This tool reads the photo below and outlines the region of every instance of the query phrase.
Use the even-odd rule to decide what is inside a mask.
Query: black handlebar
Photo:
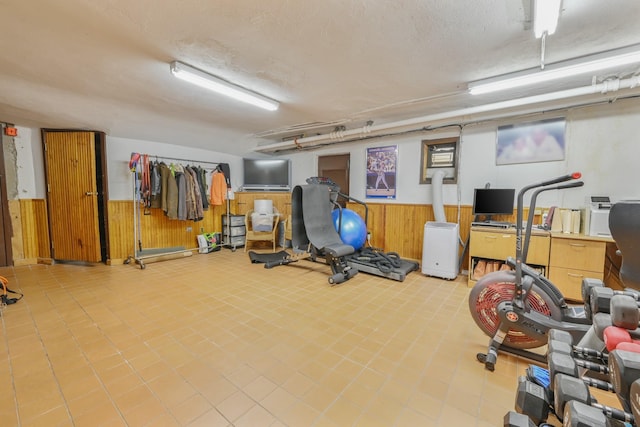
[[[537,184],[533,184],[523,187],[518,194],[517,199],[516,224],[516,280],[516,288],[514,296],[514,303],[517,303],[523,297],[522,288],[522,263],[525,262],[528,249],[529,240],[529,236],[531,232],[531,226],[537,195],[541,192],[549,190],[559,190],[584,186],[584,182],[580,181],[573,182],[553,187],[548,186],[563,182],[580,179],[582,175],[579,171],[566,175],[542,182]],[[533,194],[529,208],[529,219],[525,236],[525,242],[523,242],[522,235],[523,205],[524,195],[527,191],[536,188],[540,188]]]
[[[557,190],[570,188],[581,187],[585,184],[584,183],[583,181],[576,181],[578,182],[574,182],[551,188],[549,189],[555,189]]]
[[[557,183],[573,180],[578,179],[582,176],[580,172],[573,172],[575,173],[565,175],[560,177],[549,180],[539,184],[535,184],[534,187],[539,187],[551,185]]]

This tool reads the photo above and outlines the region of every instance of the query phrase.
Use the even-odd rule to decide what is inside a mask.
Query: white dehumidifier
[[[455,279],[458,274],[458,246],[459,226],[457,223],[439,222],[430,222],[425,223],[424,234],[422,264],[422,273],[426,275],[434,276],[447,279]]]

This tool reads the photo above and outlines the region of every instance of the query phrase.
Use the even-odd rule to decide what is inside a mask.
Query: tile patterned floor
[[[523,373],[528,362],[501,355],[496,372],[487,373],[474,357],[488,342],[468,314],[466,280],[446,281],[411,272],[403,283],[361,273],[342,285],[332,287],[327,284],[328,266],[307,261],[271,269],[249,262],[246,252],[223,249],[219,252],[150,264],[143,271],[134,265],[84,266],[63,264],[0,268],[0,274],[10,279],[10,286],[25,292],[24,300],[3,310],[0,346],[0,423],[4,426],[181,426],[501,426],[504,413],[513,408],[517,376]]]

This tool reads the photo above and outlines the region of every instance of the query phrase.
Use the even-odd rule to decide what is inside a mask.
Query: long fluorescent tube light
[[[616,55],[610,56],[602,56],[611,54],[611,52],[600,55],[593,59],[580,62],[580,60],[564,62],[563,65],[559,64],[551,65],[540,71],[523,74],[522,73],[516,74],[511,77],[499,78],[491,79],[470,83],[468,87],[471,94],[476,95],[483,94],[530,85],[541,83],[582,74],[594,72],[616,67],[628,65],[636,63],[640,63],[640,46],[637,45],[630,48],[622,49],[615,51]]]
[[[556,30],[558,22],[560,11],[561,0],[533,0],[534,6],[533,16],[534,18],[534,33],[536,38],[541,38],[543,34],[552,35]]]
[[[276,111],[279,107],[279,102],[257,93],[233,84],[213,75],[209,74],[178,61],[174,61],[170,63],[170,70],[173,75],[178,78],[201,87],[205,88],[232,98],[270,111]]]

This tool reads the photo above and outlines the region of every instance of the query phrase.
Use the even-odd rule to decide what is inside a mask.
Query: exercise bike
[[[541,192],[579,187],[585,184],[581,181],[574,181],[580,179],[581,174],[577,172],[543,182],[526,186],[519,191],[517,198],[516,229],[516,258],[507,258],[506,263],[512,269],[488,273],[479,280],[470,292],[469,306],[472,317],[480,329],[486,334],[491,337],[487,353],[478,353],[477,358],[490,372],[495,369],[498,350],[545,363],[545,355],[526,350],[546,345],[547,341],[547,332],[551,329],[559,329],[569,332],[577,343],[584,347],[596,348],[602,345],[591,329],[591,321],[585,314],[584,307],[568,305],[559,289],[539,272],[525,263],[530,239],[537,195]],[[532,193],[523,243],[523,204],[524,194],[531,189],[538,189]],[[568,181],[573,181],[566,184],[553,185]]]

